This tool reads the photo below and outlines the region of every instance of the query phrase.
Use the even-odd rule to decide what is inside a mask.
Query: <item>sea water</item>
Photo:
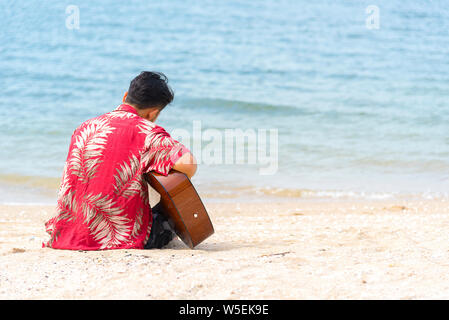
[[[212,197],[232,198],[237,194],[247,194],[263,199],[268,194],[296,198],[311,196],[369,196],[381,198],[403,193],[419,193],[429,195],[445,195],[449,190],[449,4],[445,1],[309,1],[287,0],[243,1],[86,1],[17,1],[0,1],[0,202],[14,202],[28,199],[22,188],[46,188],[51,190],[46,199],[54,199],[73,130],[83,121],[110,111],[118,105],[132,78],[143,70],[164,71],[175,92],[175,101],[163,111],[157,123],[170,132],[182,129],[192,132],[196,123],[200,124],[202,133],[212,130],[223,133],[228,128],[259,132],[273,128],[277,132],[276,157],[276,171],[270,175],[260,175],[261,163],[224,163],[228,147],[222,143],[222,163],[201,163],[194,183],[200,191]],[[201,134],[197,139],[202,147],[208,143]],[[248,148],[261,148],[259,140],[255,145],[245,144]]]

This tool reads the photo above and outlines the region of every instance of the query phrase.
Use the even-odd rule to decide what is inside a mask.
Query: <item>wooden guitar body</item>
[[[145,178],[152,188],[156,190],[161,196],[160,201],[162,208],[162,213],[166,216],[175,232],[184,243],[192,249],[214,233],[214,229],[212,223],[204,206],[194,187],[186,175],[173,169],[167,176],[164,176],[153,172],[145,174]]]

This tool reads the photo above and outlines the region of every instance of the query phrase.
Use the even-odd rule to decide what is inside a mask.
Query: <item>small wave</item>
[[[274,113],[301,114],[314,114],[316,111],[306,109],[287,105],[276,105],[264,103],[254,102],[241,101],[237,100],[215,99],[209,98],[191,98],[187,99],[179,99],[179,104],[188,106],[192,105],[196,108],[207,108],[208,110],[213,109],[213,110],[231,112],[229,111],[240,112],[255,112],[257,111]]]
[[[295,198],[309,198],[346,199],[369,199],[376,200],[389,199],[394,198],[397,194],[393,193],[383,192],[365,192],[334,190],[311,190],[305,189],[303,190],[299,189],[277,188],[266,187],[264,188],[256,188],[256,193],[263,195],[269,195],[278,197]]]
[[[248,186],[246,187],[223,187],[220,189],[207,188],[207,191],[200,191],[201,195],[206,198],[217,199],[232,199],[241,198],[266,200],[273,199],[279,199],[324,200],[374,200],[407,199],[413,198],[426,199],[444,199],[449,198],[449,193],[439,192],[406,193],[398,192],[375,192],[361,191],[339,190],[321,190],[265,187]]]

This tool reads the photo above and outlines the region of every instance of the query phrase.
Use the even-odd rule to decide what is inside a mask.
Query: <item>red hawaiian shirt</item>
[[[122,104],[116,110],[86,121],[77,128],[73,133],[59,191],[55,216],[45,223],[46,230],[50,235],[50,240],[42,246],[60,249],[87,250],[120,249],[142,249],[146,243],[151,230],[152,216],[149,204],[148,186],[143,177],[144,172],[154,171],[166,176],[178,159],[189,150],[175,140],[161,127],[139,116],[132,106]]]

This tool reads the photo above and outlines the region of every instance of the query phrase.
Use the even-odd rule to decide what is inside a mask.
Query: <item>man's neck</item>
[[[134,105],[127,102],[123,102],[124,105],[127,105],[133,107],[136,111],[139,116],[143,118],[147,118],[146,117],[148,113],[144,110],[138,108]]]
[[[123,104],[128,105],[134,108],[139,116],[143,118],[152,122],[155,122],[160,112],[161,111],[156,108],[152,108],[142,109],[137,108],[135,105],[127,103],[128,102],[123,102]]]

